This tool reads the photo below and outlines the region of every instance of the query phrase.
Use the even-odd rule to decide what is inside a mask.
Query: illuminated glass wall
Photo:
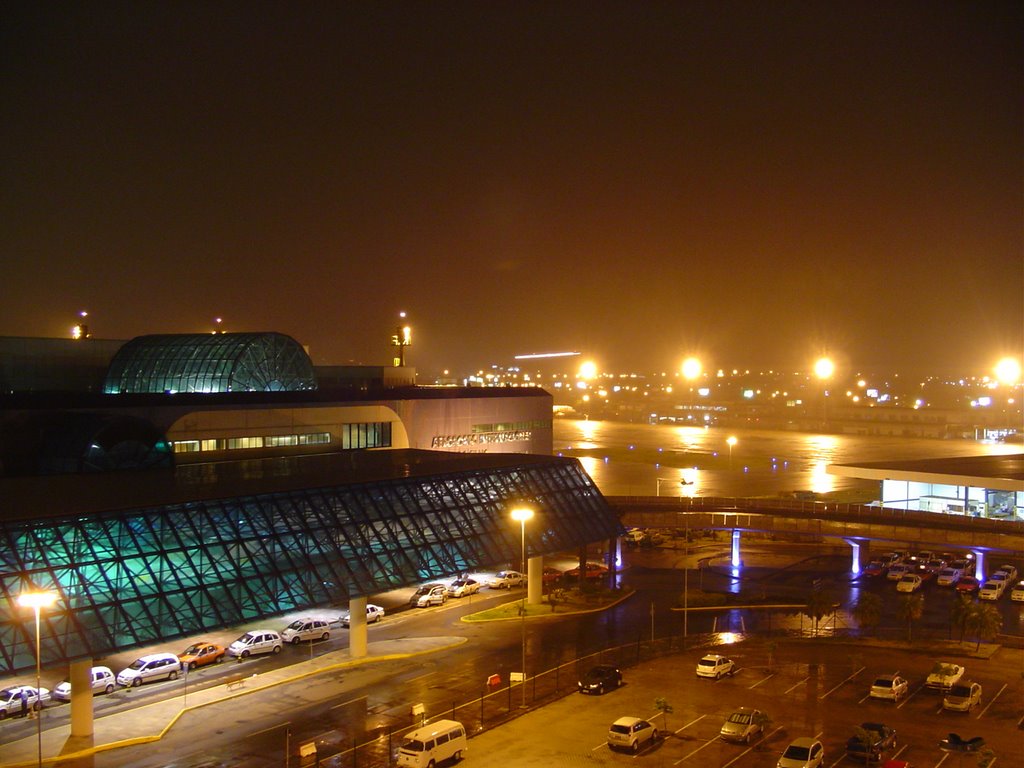
[[[511,505],[527,501],[538,513],[526,528],[528,553],[550,554],[621,534],[619,520],[576,460],[551,458],[550,462],[218,500],[32,522],[0,522],[0,649],[3,674],[34,666],[34,622],[31,614],[15,607],[15,598],[28,584],[59,591],[60,601],[42,617],[43,664],[85,656],[98,657],[117,650],[195,634],[311,606],[344,605],[348,600],[476,568],[519,561],[520,527],[508,519]]]

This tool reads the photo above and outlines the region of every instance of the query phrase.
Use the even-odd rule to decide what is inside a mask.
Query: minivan
[[[161,680],[173,680],[177,678],[180,670],[180,661],[174,653],[156,653],[139,658],[116,676],[117,683],[126,687],[134,687],[146,682]]]
[[[235,657],[246,658],[251,655],[266,653],[280,653],[283,642],[280,635],[276,631],[259,629],[246,632],[228,647],[228,654]]]
[[[465,729],[461,723],[451,720],[440,720],[435,723],[421,727],[409,733],[404,739],[398,750],[397,765],[419,768],[436,765],[451,758],[457,763],[468,748]]]
[[[95,666],[90,669],[91,690],[93,694],[106,693],[112,693],[116,686],[116,678],[111,669],[105,666]],[[56,685],[52,693],[52,698],[59,701],[71,701],[71,683],[67,679]]]
[[[410,604],[415,607],[427,607],[433,605],[442,605],[448,599],[447,587],[442,584],[426,584],[417,589],[410,599]]]
[[[303,641],[328,640],[330,635],[328,622],[320,619],[302,618],[294,621],[281,632],[281,637],[285,642],[289,642],[294,645]]]

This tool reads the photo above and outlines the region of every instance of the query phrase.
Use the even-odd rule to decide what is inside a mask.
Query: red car
[[[550,566],[546,566],[543,568],[542,581],[544,585],[558,583],[562,578],[562,572]]]
[[[587,562],[585,577],[587,579],[598,579],[606,575],[608,571],[606,567],[597,563]],[[566,571],[564,575],[571,578],[579,578],[580,574],[580,569],[578,567],[573,569]]]
[[[960,592],[970,593],[978,591],[980,586],[978,579],[971,577],[965,576],[958,581],[955,587],[956,590]]]
[[[886,570],[884,564],[880,561],[872,561],[864,568],[863,573],[865,576],[876,577],[883,575]]]

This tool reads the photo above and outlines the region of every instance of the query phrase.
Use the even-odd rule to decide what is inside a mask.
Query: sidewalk
[[[171,729],[183,714],[317,674],[445,650],[465,643],[467,639],[458,637],[426,637],[374,642],[369,643],[367,656],[353,660],[348,649],[338,651],[261,674],[248,672],[247,661],[238,665],[238,675],[248,674],[244,682],[233,684],[224,683],[187,693],[188,707],[184,706],[184,691],[170,699],[145,705],[97,718],[94,723],[94,735],[90,738],[70,737],[70,724],[44,730],[42,736],[42,758],[45,763],[56,764],[62,760],[83,757],[96,752],[158,740]],[[38,764],[37,735],[33,735],[4,745],[0,768],[27,768]]]

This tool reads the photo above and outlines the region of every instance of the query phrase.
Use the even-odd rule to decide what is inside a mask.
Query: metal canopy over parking
[[[527,503],[537,512],[525,533],[529,556],[549,554],[618,535],[623,531],[617,517],[576,459],[516,454],[458,454],[411,450],[400,450],[198,465],[142,480],[138,474],[47,478],[14,478],[3,482],[6,502],[0,529],[4,559],[0,581],[0,663],[7,674],[33,666],[33,621],[15,608],[16,595],[33,587],[58,592],[58,602],[42,619],[43,664],[90,657],[310,607],[328,605],[488,565],[518,561],[521,529],[508,518],[511,505]]]

